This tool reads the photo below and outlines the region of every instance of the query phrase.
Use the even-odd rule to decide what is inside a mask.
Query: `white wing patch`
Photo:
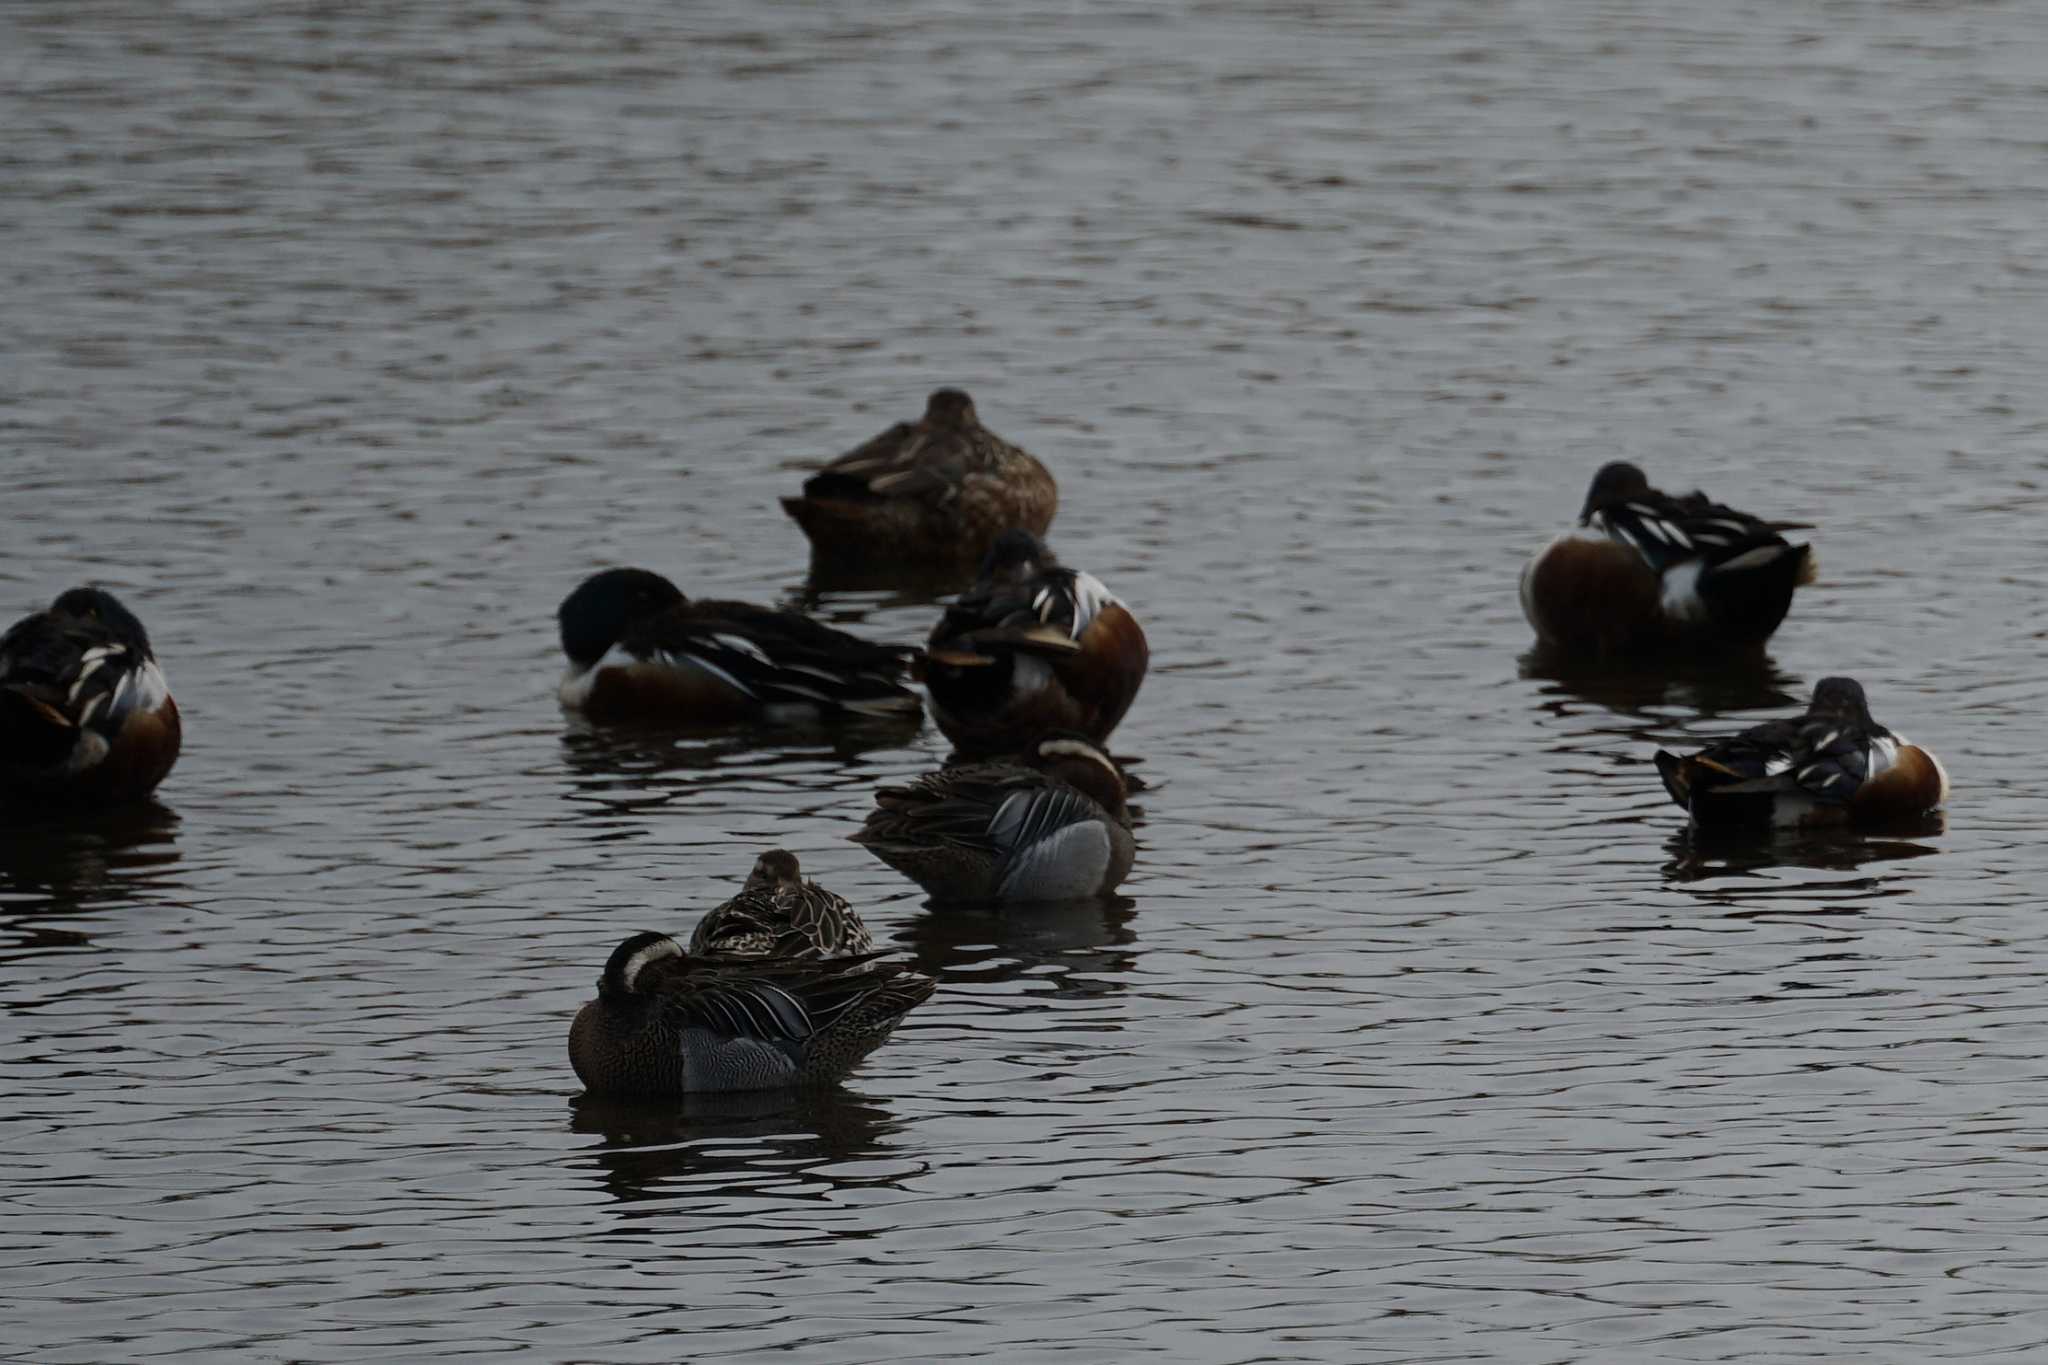
[[[709,674],[742,695],[752,699],[758,699],[754,691],[729,671],[696,654],[662,651],[653,656],[653,660],[680,670],[696,670]]]
[[[744,637],[727,633],[714,633],[709,638],[722,647],[751,658],[765,665],[772,663],[768,655],[754,642]]]
[[[1694,619],[1705,615],[1706,607],[1698,592],[1698,582],[1704,563],[1696,558],[1673,565],[1661,577],[1661,607],[1667,616],[1683,619]]]
[[[1070,636],[1077,639],[1101,611],[1112,605],[1120,605],[1118,599],[1112,595],[1103,583],[1089,573],[1076,573],[1073,583],[1075,610]]]
[[[642,661],[615,643],[599,660],[587,669],[580,670],[572,663],[568,669],[559,688],[559,697],[562,704],[570,709],[581,710],[586,706],[600,674],[608,669],[629,667]]]

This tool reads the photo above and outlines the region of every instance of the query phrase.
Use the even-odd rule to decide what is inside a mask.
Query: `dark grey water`
[[[187,717],[188,746],[156,809],[117,823],[0,838],[0,1344],[21,1360],[466,1358],[904,1360],[1720,1361],[2041,1359],[2048,1351],[2048,1016],[2040,614],[2048,476],[2048,11],[2020,3],[1168,5],[353,4],[15,0],[0,10],[0,430],[5,617],[99,578],[144,614]],[[1151,631],[1156,669],[1118,741],[1153,783],[1128,903],[1033,920],[938,914],[844,839],[877,783],[927,767],[942,741],[801,736],[619,744],[571,734],[554,704],[553,605],[591,567],[642,562],[705,594],[796,597],[805,546],[773,504],[799,468],[908,413],[949,381],[1062,479],[1056,545],[1132,601]],[[769,843],[787,844],[944,984],[842,1093],[625,1114],[573,1108],[564,1032],[612,942],[638,927],[686,928]],[[1801,596],[1764,679],[1573,684],[1524,675],[1516,570],[1575,509],[1594,465],[1626,453],[1668,482],[1814,523],[1824,582]],[[1862,677],[1880,717],[1942,753],[1958,784],[1945,833],[1696,849],[1644,759],[1781,709],[1829,671]],[[822,614],[877,636],[921,636],[927,603],[828,593]]]

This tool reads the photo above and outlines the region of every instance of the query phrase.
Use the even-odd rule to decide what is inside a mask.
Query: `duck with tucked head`
[[[0,636],[0,797],[10,801],[49,801],[95,805],[137,800],[151,792],[171,770],[181,750],[182,722],[141,622],[111,594],[97,587],[79,587],[61,594],[48,610],[30,614]]]
[[[977,584],[946,609],[930,636],[923,672],[934,720],[964,758],[1020,752],[1037,736],[1055,730],[1075,731],[1099,743],[1105,740],[1127,711],[1144,678],[1150,658],[1147,638],[1133,614],[1092,575],[1065,568],[1029,530],[1013,529],[999,537],[982,566]]]
[[[704,915],[693,932],[688,951],[692,957],[811,960],[863,955],[873,952],[872,936],[856,910],[842,897],[803,877],[797,855],[783,849],[774,849],[760,855],[739,894]]]
[[[1002,530],[1018,525],[1043,535],[1058,508],[1054,478],[1036,458],[983,427],[966,392],[946,387],[931,394],[924,416],[916,423],[900,423],[830,463],[804,482],[802,496],[782,498],[783,509],[803,528],[818,556],[843,564],[894,563],[933,574],[970,573]]]
[[[1651,654],[1676,648],[1710,652],[1758,649],[1786,617],[1795,588],[1813,582],[1817,564],[1809,546],[1790,544],[1782,533],[1802,524],[1766,521],[1711,501],[1703,492],[1674,497],[1657,491],[1635,464],[1614,461],[1597,471],[1575,528],[1557,537],[1531,560],[1521,578],[1521,601],[1525,614],[1544,646],[1595,659]]]
[[[1702,826],[1752,825],[1803,826],[1850,823],[1876,825],[1895,824],[1922,816],[1944,805],[1950,791],[1948,775],[1936,756],[1873,720],[1861,684],[1846,677],[1822,678],[1804,715],[1760,724],[1683,758],[1659,749],[1654,759],[1668,794]]]
[[[916,715],[920,699],[902,683],[911,649],[874,644],[791,611],[729,601],[689,600],[669,580],[649,571],[627,568],[602,571],[585,580],[562,604],[558,614],[562,647],[571,663],[560,689],[562,704],[594,721],[687,724],[747,719],[794,720],[820,717]]]
[[[666,934],[632,934],[613,951],[598,982],[598,995],[579,1010],[569,1036],[570,1063],[590,1094],[630,1100],[666,1099],[693,1093],[791,1088],[836,1083],[887,1039],[902,1017],[932,994],[934,979],[870,955],[821,960],[707,958],[691,955]]]
[[[942,769],[905,786],[882,788],[863,828],[851,837],[941,901],[978,902],[1064,901],[1106,896],[1114,892],[1133,865],[1135,846],[1126,808],[1126,784],[1121,769],[1099,744],[1080,734],[1054,734],[1039,739],[1015,762],[970,764]]]

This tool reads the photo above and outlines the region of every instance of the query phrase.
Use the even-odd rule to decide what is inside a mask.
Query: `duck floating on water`
[[[707,724],[750,718],[796,720],[822,717],[915,715],[922,702],[903,682],[913,649],[868,642],[792,611],[729,601],[689,600],[668,579],[646,570],[622,567],[594,574],[572,592],[559,608],[560,639],[570,665],[559,690],[562,704],[596,722]]]
[[[1809,545],[1789,543],[1782,532],[1804,528],[1800,523],[1767,521],[1711,501],[1703,492],[1673,497],[1652,488],[1640,468],[1625,461],[1602,466],[1590,486],[1577,526],[1555,538],[1526,566],[1519,585],[1523,610],[1542,644],[1570,656],[1601,660],[1679,649],[1706,652],[1758,649],[1786,617],[1796,587],[1813,582],[1817,565]]]
[[[969,764],[941,769],[902,787],[884,787],[875,794],[876,808],[852,839],[923,887],[935,900],[953,902],[1063,901],[1105,896],[1114,892],[1131,869],[1136,850],[1126,806],[1126,783],[1121,769],[1100,745],[1082,734],[1054,734],[1039,739],[1015,762]]]
[[[1057,512],[1057,485],[1038,459],[982,426],[970,395],[953,387],[932,392],[921,420],[901,423],[835,459],[805,481],[801,496],[782,498],[782,506],[807,534],[817,556],[837,565],[896,565],[931,576],[972,573],[1000,533],[1015,526],[1043,535]]]
[[[140,799],[153,791],[175,765],[182,743],[182,721],[142,623],[107,590],[81,586],[62,593],[48,609],[25,617],[0,636],[0,797],[10,801],[106,806]]]
[[[1809,708],[1802,716],[1766,722],[1683,757],[1659,749],[1654,759],[1668,794],[1702,827],[1743,825],[1804,826],[1852,823],[1882,825],[1912,820],[1944,805],[1950,792],[1949,777],[1936,756],[1876,722],[1869,712],[1863,688],[1853,679],[1832,676],[1817,683]]]
[[[803,877],[798,857],[784,848],[761,853],[739,894],[705,914],[693,931],[688,950],[691,956],[789,960],[816,960],[871,954],[874,940],[862,919],[846,899]]]
[[[983,564],[976,585],[947,608],[930,636],[922,671],[934,720],[964,758],[1018,753],[1048,731],[1075,731],[1099,743],[1105,740],[1127,711],[1146,674],[1150,658],[1147,637],[1132,613],[1094,576],[1064,567],[1031,531],[1015,528],[1000,535]]]

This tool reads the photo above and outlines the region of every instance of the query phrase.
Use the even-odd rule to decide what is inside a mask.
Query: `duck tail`
[[[1810,545],[1797,546],[1802,556],[1802,564],[1795,586],[1812,586],[1818,579],[1818,560]]]
[[[1660,748],[1653,757],[1664,786],[1674,803],[1685,809],[1690,809],[1690,776],[1686,760]]]

